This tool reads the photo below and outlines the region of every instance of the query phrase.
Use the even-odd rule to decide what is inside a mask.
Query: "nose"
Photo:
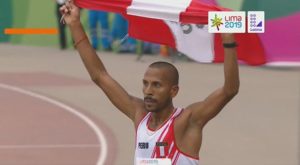
[[[153,95],[153,91],[151,85],[148,85],[144,87],[144,91],[143,89],[145,95],[150,96],[148,95]]]

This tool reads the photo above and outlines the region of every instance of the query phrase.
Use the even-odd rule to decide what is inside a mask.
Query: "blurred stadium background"
[[[115,140],[109,141],[108,146],[114,148],[109,157],[114,160],[112,164],[121,165],[132,165],[134,146],[134,130],[130,121],[115,109],[96,86],[92,84],[80,60],[72,46],[72,41],[68,32],[68,45],[70,49],[65,51],[59,51],[58,35],[13,35],[9,36],[2,33],[4,28],[11,27],[24,28],[28,27],[47,28],[57,27],[55,11],[55,2],[51,0],[0,0],[0,83],[12,85],[50,97],[82,110],[92,116],[96,120],[100,120],[106,131],[105,137]],[[300,73],[298,68],[282,68],[254,67],[242,65],[240,69],[241,83],[241,89],[239,94],[229,105],[225,107],[224,111],[205,128],[202,149],[200,155],[200,164],[207,165],[299,165],[300,161],[299,153],[300,121]],[[181,76],[181,92],[175,100],[176,105],[184,107],[190,103],[203,98],[222,83],[223,79],[222,64],[200,64],[188,61],[179,60],[174,63],[179,69]],[[141,78],[148,64],[158,60],[172,61],[173,60],[157,56],[143,56],[143,62],[136,62],[134,55],[117,56],[113,53],[101,53],[104,63],[113,76],[132,94],[141,97]],[[253,9],[266,11],[266,19],[270,20],[291,15],[300,15],[300,0],[267,0],[263,1],[255,0],[218,0],[221,5],[237,10],[244,10]],[[33,162],[39,154],[27,152],[9,152],[1,146],[6,145],[1,139],[9,136],[9,132],[5,132],[7,125],[2,124],[0,128],[0,164],[52,164],[39,159]],[[290,20],[292,25],[285,25],[291,28],[290,36],[299,36],[299,29],[293,29],[293,23],[299,26],[299,20]],[[0,114],[9,103],[3,101],[7,96],[0,89]],[[300,43],[290,42],[283,46],[291,46],[294,51],[299,53]],[[88,33],[87,22],[87,10],[82,10],[82,21]],[[69,160],[65,162],[57,162],[53,164],[77,164]],[[22,101],[12,99],[10,104],[22,104]],[[26,107],[18,113],[24,112],[33,107]],[[79,81],[84,83],[75,85],[70,82]],[[60,156],[56,157],[50,154],[51,158],[59,160]],[[4,122],[7,115],[1,115]],[[46,77],[46,82],[39,82]],[[70,81],[64,82],[67,77]],[[80,163],[84,165],[93,163]],[[110,19],[114,19],[112,14]],[[300,56],[300,53],[294,56]]]

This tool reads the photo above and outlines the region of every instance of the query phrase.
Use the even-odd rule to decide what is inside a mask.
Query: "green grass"
[[[13,0],[13,27],[18,28],[56,28],[58,27],[56,19],[56,3],[52,0]],[[59,38],[58,40],[58,35],[11,35],[11,42],[14,44],[30,45],[41,46],[46,46],[59,47],[58,44]],[[82,15],[82,21],[85,27],[87,23],[86,15],[86,11],[83,10]],[[67,28],[68,47],[72,47],[72,42],[70,33]]]
[[[29,5],[27,20],[25,26],[27,28],[51,28],[56,27],[55,16],[55,4],[53,0],[49,1],[41,0],[27,0]],[[31,45],[44,46],[53,45],[55,44],[54,40],[58,37],[54,35],[23,35],[22,38],[22,43],[26,45]]]
[[[218,2],[219,2],[221,6],[235,10],[239,11],[240,9],[241,11],[241,7],[242,5],[244,0],[218,0]]]
[[[23,1],[16,0],[12,0],[12,8],[13,14],[12,27],[15,28],[20,28],[25,27],[27,19],[29,3],[28,4],[28,0],[21,0]],[[10,38],[11,43],[18,44],[22,43],[22,36],[20,35],[11,35],[11,40]]]

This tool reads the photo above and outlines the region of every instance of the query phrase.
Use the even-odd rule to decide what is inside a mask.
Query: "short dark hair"
[[[179,81],[179,75],[178,71],[176,67],[170,63],[162,61],[157,61],[159,62],[155,62],[149,65],[150,68],[157,68],[169,70],[167,71],[170,72],[171,81],[173,85],[178,85]]]

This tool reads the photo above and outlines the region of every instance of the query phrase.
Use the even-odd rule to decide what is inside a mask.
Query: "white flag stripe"
[[[179,22],[179,17],[180,13],[185,11],[186,9],[190,4],[192,0],[163,0],[165,1],[157,0],[132,0],[132,1],[131,5],[127,8],[127,14],[130,15],[140,16],[150,18],[162,19],[167,20]]]
[[[214,59],[214,34],[212,34],[208,33],[208,26],[206,25],[186,24],[182,24],[174,22],[168,21],[164,21],[168,25],[172,32],[176,42],[176,46],[177,50],[183,53],[192,59],[198,61],[206,63],[211,63]]]

